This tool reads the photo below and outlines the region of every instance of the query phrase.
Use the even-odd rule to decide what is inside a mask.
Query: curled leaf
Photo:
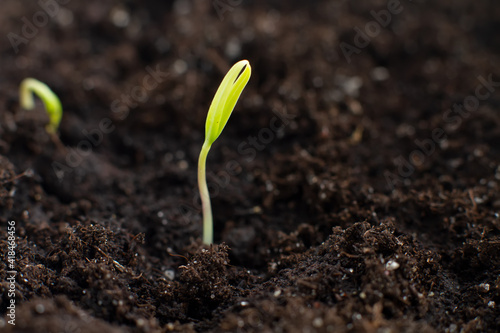
[[[246,60],[241,60],[234,65],[227,73],[219,87],[210,106],[206,122],[206,134],[205,141],[210,145],[218,138],[225,126],[244,88],[250,79],[251,73],[251,68],[249,62]]]

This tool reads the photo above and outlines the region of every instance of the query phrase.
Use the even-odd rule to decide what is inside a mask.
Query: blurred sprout
[[[50,121],[45,130],[49,133],[55,134],[57,131],[62,118],[62,106],[60,100],[52,90],[45,84],[33,78],[26,78],[21,82],[20,89],[20,104],[23,109],[30,110],[34,108],[35,104],[33,95],[37,95],[43,102]]]

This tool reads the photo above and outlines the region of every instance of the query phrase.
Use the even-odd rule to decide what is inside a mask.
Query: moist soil
[[[0,28],[0,222],[0,332],[7,332],[498,332],[500,328],[500,90],[499,50],[500,7],[496,1],[320,1],[303,2],[225,1],[60,1],[44,12],[39,2],[2,0]],[[201,214],[197,185],[197,159],[204,136],[205,117],[212,98],[225,72],[239,59],[249,59],[254,73],[228,124],[208,155],[208,170],[215,224],[215,245],[203,246]],[[65,110],[58,136],[45,132],[48,119],[39,100],[34,111],[21,110],[18,97],[19,82],[29,76],[47,83],[60,97]],[[15,256],[8,257],[9,221],[15,225]],[[15,311],[7,309],[14,299]]]

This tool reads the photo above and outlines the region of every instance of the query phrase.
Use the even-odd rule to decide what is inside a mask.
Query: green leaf
[[[218,138],[225,126],[244,88],[250,79],[251,73],[251,68],[249,62],[246,60],[241,60],[234,65],[227,73],[219,87],[216,93],[209,109],[206,122],[206,134],[205,141],[210,145]]]

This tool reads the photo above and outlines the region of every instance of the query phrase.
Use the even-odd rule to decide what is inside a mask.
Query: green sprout
[[[46,131],[51,134],[55,134],[56,133],[62,118],[62,106],[60,100],[52,90],[45,84],[33,78],[26,78],[21,82],[20,89],[20,104],[23,109],[32,110],[35,105],[33,94],[36,94],[43,102],[50,121],[46,127]]]
[[[206,162],[207,156],[213,142],[218,138],[225,126],[243,90],[250,78],[251,74],[251,68],[248,60],[241,60],[234,65],[228,72],[221,83],[215,95],[208,112],[206,121],[205,138],[200,154],[198,164],[198,183],[202,205],[203,219],[203,241],[206,245],[213,243],[213,220],[209,192],[206,180]]]

